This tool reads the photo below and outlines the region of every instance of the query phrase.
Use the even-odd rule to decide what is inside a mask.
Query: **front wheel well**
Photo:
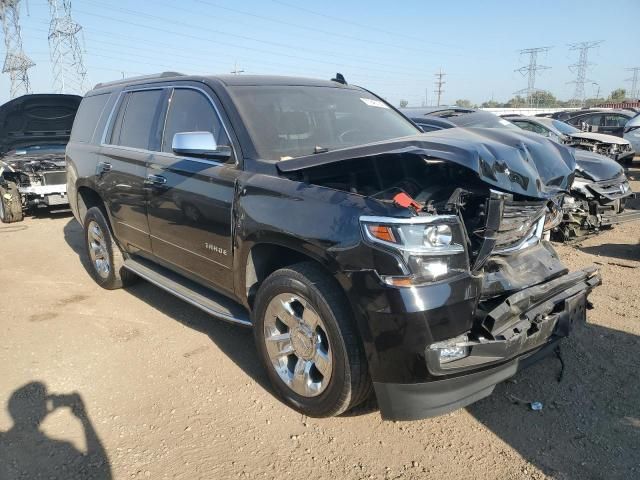
[[[253,307],[255,296],[258,289],[264,280],[271,274],[277,270],[302,262],[312,262],[326,270],[325,266],[314,258],[291,248],[275,244],[258,244],[252,247],[247,257],[245,272],[245,291],[247,298],[248,304]]]

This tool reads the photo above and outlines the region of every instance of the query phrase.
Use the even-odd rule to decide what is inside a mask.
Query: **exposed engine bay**
[[[603,228],[607,228],[613,225],[640,219],[640,211],[625,211],[627,199],[634,198],[626,175],[622,174],[610,180],[596,181],[577,175],[573,183],[570,196],[565,196],[562,204],[563,216],[563,222],[553,229],[551,235],[552,239],[559,241],[566,241],[596,232]]]
[[[615,160],[620,156],[630,153],[632,149],[631,144],[622,144],[610,143],[597,140],[598,139],[583,138],[577,136],[571,137],[564,143],[568,146],[595,153],[609,157]]]
[[[546,212],[552,201],[527,197],[494,189],[481,180],[469,168],[423,155],[402,153],[380,155],[352,160],[347,163],[331,164],[306,170],[297,175],[297,179],[304,182],[362,195],[393,205],[398,208],[408,208],[415,215],[457,215],[464,227],[472,267],[477,270],[484,265],[489,255],[512,252],[524,247],[528,240],[541,237]]]
[[[66,168],[64,154],[64,145],[60,146],[38,146],[10,152],[0,160],[0,177],[4,183],[13,182],[22,196],[21,202],[25,211],[29,211],[40,206],[51,206],[64,205],[68,203],[66,192]]]

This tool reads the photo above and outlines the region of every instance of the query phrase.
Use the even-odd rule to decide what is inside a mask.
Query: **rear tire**
[[[109,290],[116,289],[132,284],[138,277],[124,267],[124,256],[114,239],[109,225],[102,210],[98,207],[91,207],[86,213],[84,220],[84,233],[86,253],[90,261],[89,270],[95,281],[102,287]]]
[[[9,181],[5,181],[4,184],[0,184],[0,220],[4,223],[12,223],[22,221],[24,218],[21,196],[15,182]]]
[[[305,262],[275,271],[263,282],[257,293],[253,312],[254,334],[259,354],[266,368],[273,387],[285,402],[298,411],[311,417],[328,417],[340,414],[364,401],[371,394],[371,382],[368,373],[366,357],[354,324],[352,313],[344,294],[336,281],[314,263]]]

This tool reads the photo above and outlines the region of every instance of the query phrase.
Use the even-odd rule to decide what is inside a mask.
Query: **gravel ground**
[[[236,478],[393,479],[434,478],[483,479],[541,479],[640,478],[640,385],[638,379],[638,357],[640,353],[640,231],[637,224],[626,224],[574,245],[557,247],[564,261],[572,268],[598,263],[605,283],[590,296],[595,308],[588,312],[588,322],[563,343],[564,376],[559,383],[560,361],[551,356],[496,388],[491,397],[445,416],[414,422],[382,422],[374,401],[343,417],[320,420],[307,418],[289,409],[274,397],[256,355],[250,330],[225,324],[143,282],[127,290],[106,292],[95,285],[83,266],[81,228],[71,216],[54,214],[16,224],[0,226],[0,406],[0,453],[0,479],[149,478],[164,479]],[[513,399],[543,402],[543,411],[535,411]],[[640,169],[630,170],[635,191],[640,191]]]

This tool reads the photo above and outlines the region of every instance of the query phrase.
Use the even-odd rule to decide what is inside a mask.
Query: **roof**
[[[253,86],[262,85],[285,86],[289,85],[302,86],[332,87],[339,88],[358,88],[351,86],[342,84],[334,81],[298,77],[267,75],[233,75],[229,74],[215,75],[186,75],[175,72],[163,72],[157,74],[126,78],[109,82],[97,83],[93,89],[96,90],[111,87],[160,82],[175,80],[188,81],[212,81],[227,86]]]

